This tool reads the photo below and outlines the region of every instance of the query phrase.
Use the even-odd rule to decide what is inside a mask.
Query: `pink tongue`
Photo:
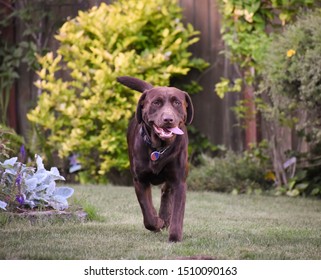
[[[184,133],[180,128],[176,127],[172,128],[167,128],[168,130],[175,134],[179,135],[183,135]]]

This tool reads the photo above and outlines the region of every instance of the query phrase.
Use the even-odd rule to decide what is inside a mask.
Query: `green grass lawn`
[[[140,209],[134,193],[134,189],[129,187],[99,186],[74,186],[75,193],[69,202],[83,200],[95,207],[101,219],[84,223],[72,221],[64,222],[39,222],[32,225],[27,221],[20,221],[2,222],[0,226],[0,259],[174,259],[189,258],[198,256],[219,259],[321,259],[321,200],[297,198],[245,195],[236,196],[223,194],[204,192],[188,192],[184,228],[184,238],[182,243],[172,244],[167,242],[168,235],[166,230],[155,234],[144,229]],[[153,190],[155,206],[159,205],[160,191],[156,186]]]

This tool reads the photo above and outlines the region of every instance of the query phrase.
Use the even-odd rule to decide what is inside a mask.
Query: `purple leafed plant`
[[[0,208],[4,210],[8,208],[25,206],[23,207],[35,208],[39,206],[44,207],[51,207],[57,210],[63,210],[69,207],[67,199],[72,196],[74,190],[71,188],[66,186],[56,187],[56,180],[65,180],[56,167],[52,167],[50,170],[46,170],[41,157],[37,155],[35,157],[37,167],[35,168],[26,166],[26,165],[18,161],[17,157],[12,158],[0,163]]]

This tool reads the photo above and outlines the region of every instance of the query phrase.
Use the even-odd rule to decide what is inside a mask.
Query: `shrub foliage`
[[[310,115],[309,123],[320,126],[321,90],[321,59],[320,55],[321,51],[321,47],[320,43],[321,37],[321,14],[320,9],[316,11],[300,17],[295,24],[288,26],[284,33],[279,35],[274,39],[267,52],[264,62],[264,83],[272,99],[273,105],[281,111],[292,112],[296,109],[303,109],[308,111]]]
[[[135,109],[139,94],[117,84],[116,77],[123,75],[135,76],[156,85],[169,85],[171,78],[177,75],[186,75],[192,67],[200,69],[206,64],[203,60],[191,58],[191,54],[186,48],[198,40],[197,33],[191,25],[184,26],[181,20],[181,10],[176,0],[157,0],[153,1],[119,0],[110,5],[102,4],[86,12],[80,12],[77,17],[65,23],[56,37],[60,44],[56,54],[50,53],[38,58],[42,68],[38,73],[40,78],[36,84],[42,91],[37,105],[28,115],[29,120],[45,131],[49,135],[47,143],[63,157],[67,156],[71,153],[77,153],[80,161],[92,179],[100,178],[113,168],[120,170],[128,167],[128,163],[125,136],[126,127]]]
[[[0,124],[0,161],[2,161],[10,157],[18,154],[20,149],[22,145],[25,145],[24,140],[21,136],[20,136],[12,129]]]
[[[240,154],[229,151],[222,157],[214,157],[214,158],[203,155],[200,161],[200,165],[192,167],[188,178],[188,187],[192,190],[212,191],[234,193],[251,193],[255,191],[261,192],[272,186],[266,178],[266,170],[267,159],[253,153],[259,149],[253,149],[253,151]]]
[[[321,124],[321,67],[321,47],[320,43],[321,37],[321,11],[318,9],[306,13],[302,13],[294,24],[288,26],[283,33],[275,36],[268,49],[264,58],[262,75],[263,79],[263,89],[267,92],[271,102],[272,115],[277,119],[279,124],[295,128],[300,138],[307,141],[309,148],[302,153],[300,150],[291,152],[298,160],[296,175],[289,180],[283,187],[285,192],[292,195],[321,195],[321,190],[320,183],[321,179],[318,173],[321,164],[320,159],[321,136],[320,132]],[[284,140],[280,138],[279,142],[282,143]]]

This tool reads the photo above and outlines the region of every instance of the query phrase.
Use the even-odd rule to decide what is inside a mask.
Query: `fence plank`
[[[203,58],[210,63],[210,67],[202,75],[191,74],[189,78],[199,79],[199,83],[203,86],[203,91],[192,97],[195,109],[195,118],[193,124],[215,144],[222,144],[235,150],[242,150],[244,145],[243,135],[240,128],[236,126],[237,122],[235,115],[231,110],[231,107],[235,106],[238,96],[234,94],[227,94],[223,100],[217,97],[214,91],[214,86],[223,76],[228,77],[233,75],[233,70],[231,66],[220,53],[224,48],[220,33],[220,17],[216,0],[179,0],[182,7],[185,21],[193,24],[194,28],[200,31],[200,41],[193,45],[190,49],[194,56]]]

